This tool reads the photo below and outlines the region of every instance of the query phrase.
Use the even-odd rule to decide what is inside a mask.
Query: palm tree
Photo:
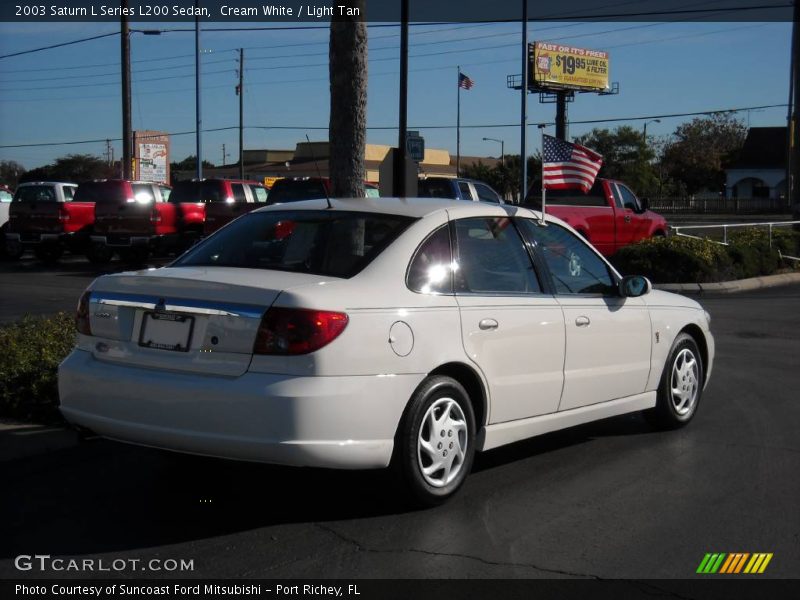
[[[366,125],[367,91],[367,31],[365,19],[365,0],[338,0],[334,3],[334,11],[339,13],[339,6],[357,9],[360,16],[335,15],[331,21],[329,55],[330,87],[330,114],[329,129],[330,155],[329,166],[332,194],[337,197],[364,197]]]

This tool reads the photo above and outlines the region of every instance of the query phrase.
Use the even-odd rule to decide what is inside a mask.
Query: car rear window
[[[291,202],[315,199],[324,199],[327,195],[324,185],[320,180],[299,180],[283,179],[276,182],[271,189],[269,195],[269,200],[270,204]]]
[[[88,182],[79,185],[74,196],[74,202],[81,202],[108,203],[114,202],[119,203],[123,203],[127,202],[127,197],[125,191],[126,186],[124,181],[108,181],[106,182]]]
[[[604,207],[608,206],[602,181],[596,179],[594,184],[588,193],[584,193],[580,190],[570,189],[548,189],[546,192],[546,204],[569,206],[577,206]],[[541,209],[541,185],[539,184],[538,189],[535,194],[530,196],[526,201],[526,205],[531,205],[537,209]]]
[[[413,217],[345,211],[270,211],[252,213],[235,221],[199,244],[175,262],[173,266],[216,266],[250,268],[309,273],[335,277],[348,278],[360,272],[413,222]]]
[[[419,181],[418,188],[418,195],[421,197],[444,198],[455,198],[455,194],[449,181],[438,179],[423,179]]]
[[[16,190],[13,201],[18,202],[54,202],[58,199],[53,185],[31,185],[29,186],[21,186]]]
[[[175,184],[169,197],[169,202],[175,203],[192,202],[223,202],[227,200],[224,183],[221,181],[207,180],[205,181],[182,181]]]

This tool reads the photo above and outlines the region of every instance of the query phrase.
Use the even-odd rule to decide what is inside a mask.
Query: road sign
[[[406,146],[409,158],[418,163],[424,160],[425,147],[424,138],[420,136],[418,131],[407,131]]]

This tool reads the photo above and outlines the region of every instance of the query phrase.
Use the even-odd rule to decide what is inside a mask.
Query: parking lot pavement
[[[800,417],[798,356],[800,352],[800,285],[700,300],[712,314],[717,346],[717,364],[696,418],[687,429],[653,433],[639,415],[625,416],[522,442],[481,455],[460,494],[441,508],[410,512],[393,497],[386,473],[294,469],[183,456],[105,441],[91,442],[3,463],[3,493],[0,497],[0,578],[42,576],[13,569],[13,556],[33,553],[108,559],[167,557],[194,560],[193,572],[122,573],[118,576],[154,577],[381,578],[387,577],[502,578],[586,577],[591,578],[692,578],[706,552],[769,552],[775,555],[762,577],[800,577],[800,477]],[[49,576],[92,576],[61,572]]]

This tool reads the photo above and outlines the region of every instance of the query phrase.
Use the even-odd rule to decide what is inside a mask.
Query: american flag
[[[473,87],[474,83],[468,76],[462,73],[459,73],[458,87],[468,90]]]
[[[543,188],[548,189],[581,189],[586,193],[591,189],[602,163],[602,156],[587,148],[577,144],[573,144],[548,135],[543,135]]]

